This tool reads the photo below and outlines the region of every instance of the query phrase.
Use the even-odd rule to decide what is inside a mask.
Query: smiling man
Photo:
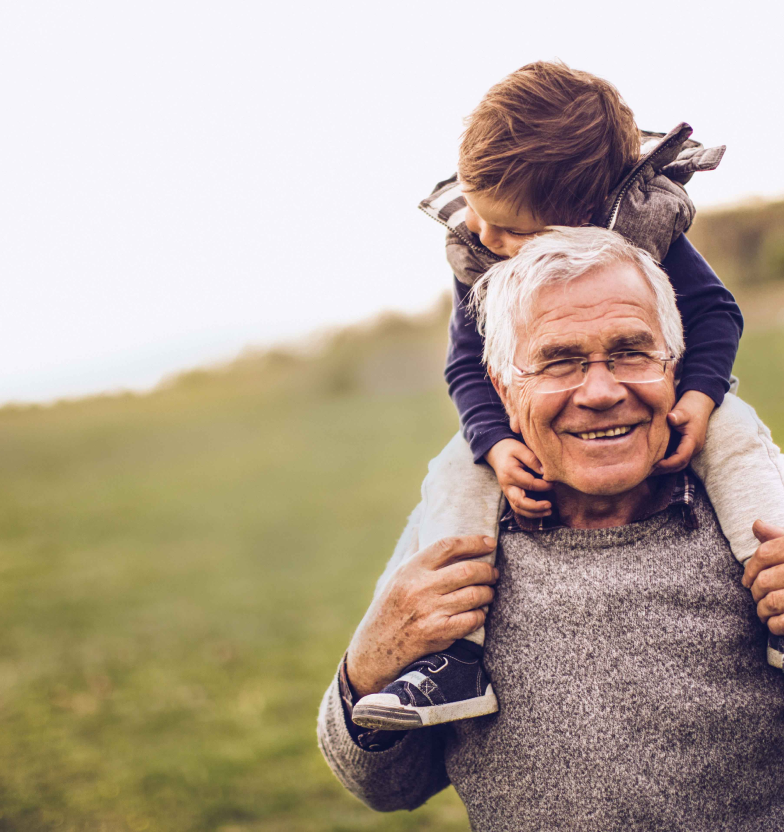
[[[560,273],[556,256],[543,274],[535,265],[528,269],[530,288],[537,296],[516,326],[525,330],[526,338],[517,339],[514,356],[499,369],[492,351],[502,338],[508,345],[512,339],[512,319],[489,322],[496,335],[488,337],[488,367],[509,415],[512,429],[522,434],[542,462],[544,478],[553,483],[560,518],[569,526],[621,525],[630,521],[661,483],[648,477],[657,462],[664,457],[670,435],[666,417],[675,400],[674,370],[684,346],[675,304],[658,304],[652,286],[658,286],[663,297],[672,294],[666,279],[652,262],[626,247],[639,258],[639,265],[629,261],[601,262],[608,252],[590,252],[598,262],[592,269],[563,254]],[[564,233],[542,239],[534,254],[563,242],[562,238],[597,239],[597,233]],[[496,274],[496,295],[516,274],[514,267]],[[639,266],[649,272],[644,278]],[[616,245],[615,236],[605,235]]]
[[[683,352],[683,335],[670,283],[652,259],[609,231],[588,229],[557,229],[534,239],[516,257],[497,266],[479,288],[479,310],[486,334],[486,364],[513,424],[542,462],[543,476],[552,483],[552,516],[528,521],[499,504],[492,476],[485,479],[493,521],[500,515],[497,568],[467,558],[488,553],[495,541],[479,536],[456,537],[419,549],[432,513],[459,502],[462,483],[454,483],[454,495],[425,495],[322,703],[318,735],[325,757],[346,788],[378,810],[412,809],[452,782],[476,830],[765,830],[784,827],[784,678],[766,663],[764,618],[784,612],[784,537],[770,527],[747,575],[755,600],[741,584],[742,568],[735,561],[701,485],[688,473],[654,476],[671,437],[666,417],[674,401],[677,360]],[[489,601],[485,662],[500,704],[498,714],[409,731],[361,733],[350,719],[355,698],[380,691],[416,658],[445,648],[483,623]],[[456,531],[471,530],[471,507],[458,507]]]

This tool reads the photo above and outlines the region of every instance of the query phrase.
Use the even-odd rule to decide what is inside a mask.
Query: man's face
[[[468,208],[465,220],[467,226],[471,232],[479,236],[481,243],[492,252],[504,258],[514,257],[525,242],[544,230],[546,225],[538,219],[525,207],[516,208],[492,198],[488,194],[476,191],[463,192]]]
[[[537,393],[536,378],[515,379],[511,388],[500,391],[509,412],[513,429],[519,431],[542,463],[546,480],[565,484],[587,495],[617,495],[632,489],[650,475],[653,465],[664,457],[670,434],[666,417],[675,400],[673,373],[670,364],[662,381],[644,384],[617,383],[605,364],[591,364],[583,386],[560,393]],[[593,359],[606,358],[609,353],[635,348],[665,352],[664,340],[657,319],[653,292],[632,264],[615,264],[589,273],[567,284],[545,287],[536,295],[531,326],[518,343],[515,364],[524,369],[565,354]],[[627,431],[621,435],[590,438],[589,434],[620,428]]]

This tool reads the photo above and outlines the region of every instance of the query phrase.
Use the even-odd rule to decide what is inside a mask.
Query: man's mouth
[[[623,436],[631,432],[638,425],[621,425],[592,431],[584,432],[569,432],[573,435],[583,440],[610,439],[617,437]]]

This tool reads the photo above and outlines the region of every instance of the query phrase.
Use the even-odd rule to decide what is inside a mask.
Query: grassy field
[[[44,408],[0,409],[0,831],[17,830],[195,830],[303,832],[309,830],[467,830],[464,812],[453,792],[444,793],[413,814],[375,815],[344,792],[322,761],[314,740],[318,701],[371,595],[372,587],[416,498],[427,461],[456,429],[456,418],[439,378],[444,333],[443,314],[418,326],[391,320],[373,330],[341,336],[315,360],[251,356],[222,371],[193,373],[149,396],[96,399]],[[746,336],[738,365],[744,396],[757,406],[781,441],[784,436],[784,332],[772,329]]]

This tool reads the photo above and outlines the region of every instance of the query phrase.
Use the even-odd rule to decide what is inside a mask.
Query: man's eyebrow
[[[648,331],[639,331],[634,333],[629,333],[617,336],[611,341],[612,351],[622,351],[640,349],[656,349],[656,342],[652,334]]]
[[[556,344],[546,344],[537,349],[533,359],[540,361],[551,361],[565,358],[582,357],[581,345],[576,342],[570,343],[561,342]]]
[[[543,345],[537,349],[533,357],[535,362],[552,361],[567,358],[573,358],[584,357],[584,344],[576,342],[561,342]],[[656,342],[652,334],[648,330],[622,334],[612,338],[608,346],[608,351],[616,352],[640,349],[655,349]]]

